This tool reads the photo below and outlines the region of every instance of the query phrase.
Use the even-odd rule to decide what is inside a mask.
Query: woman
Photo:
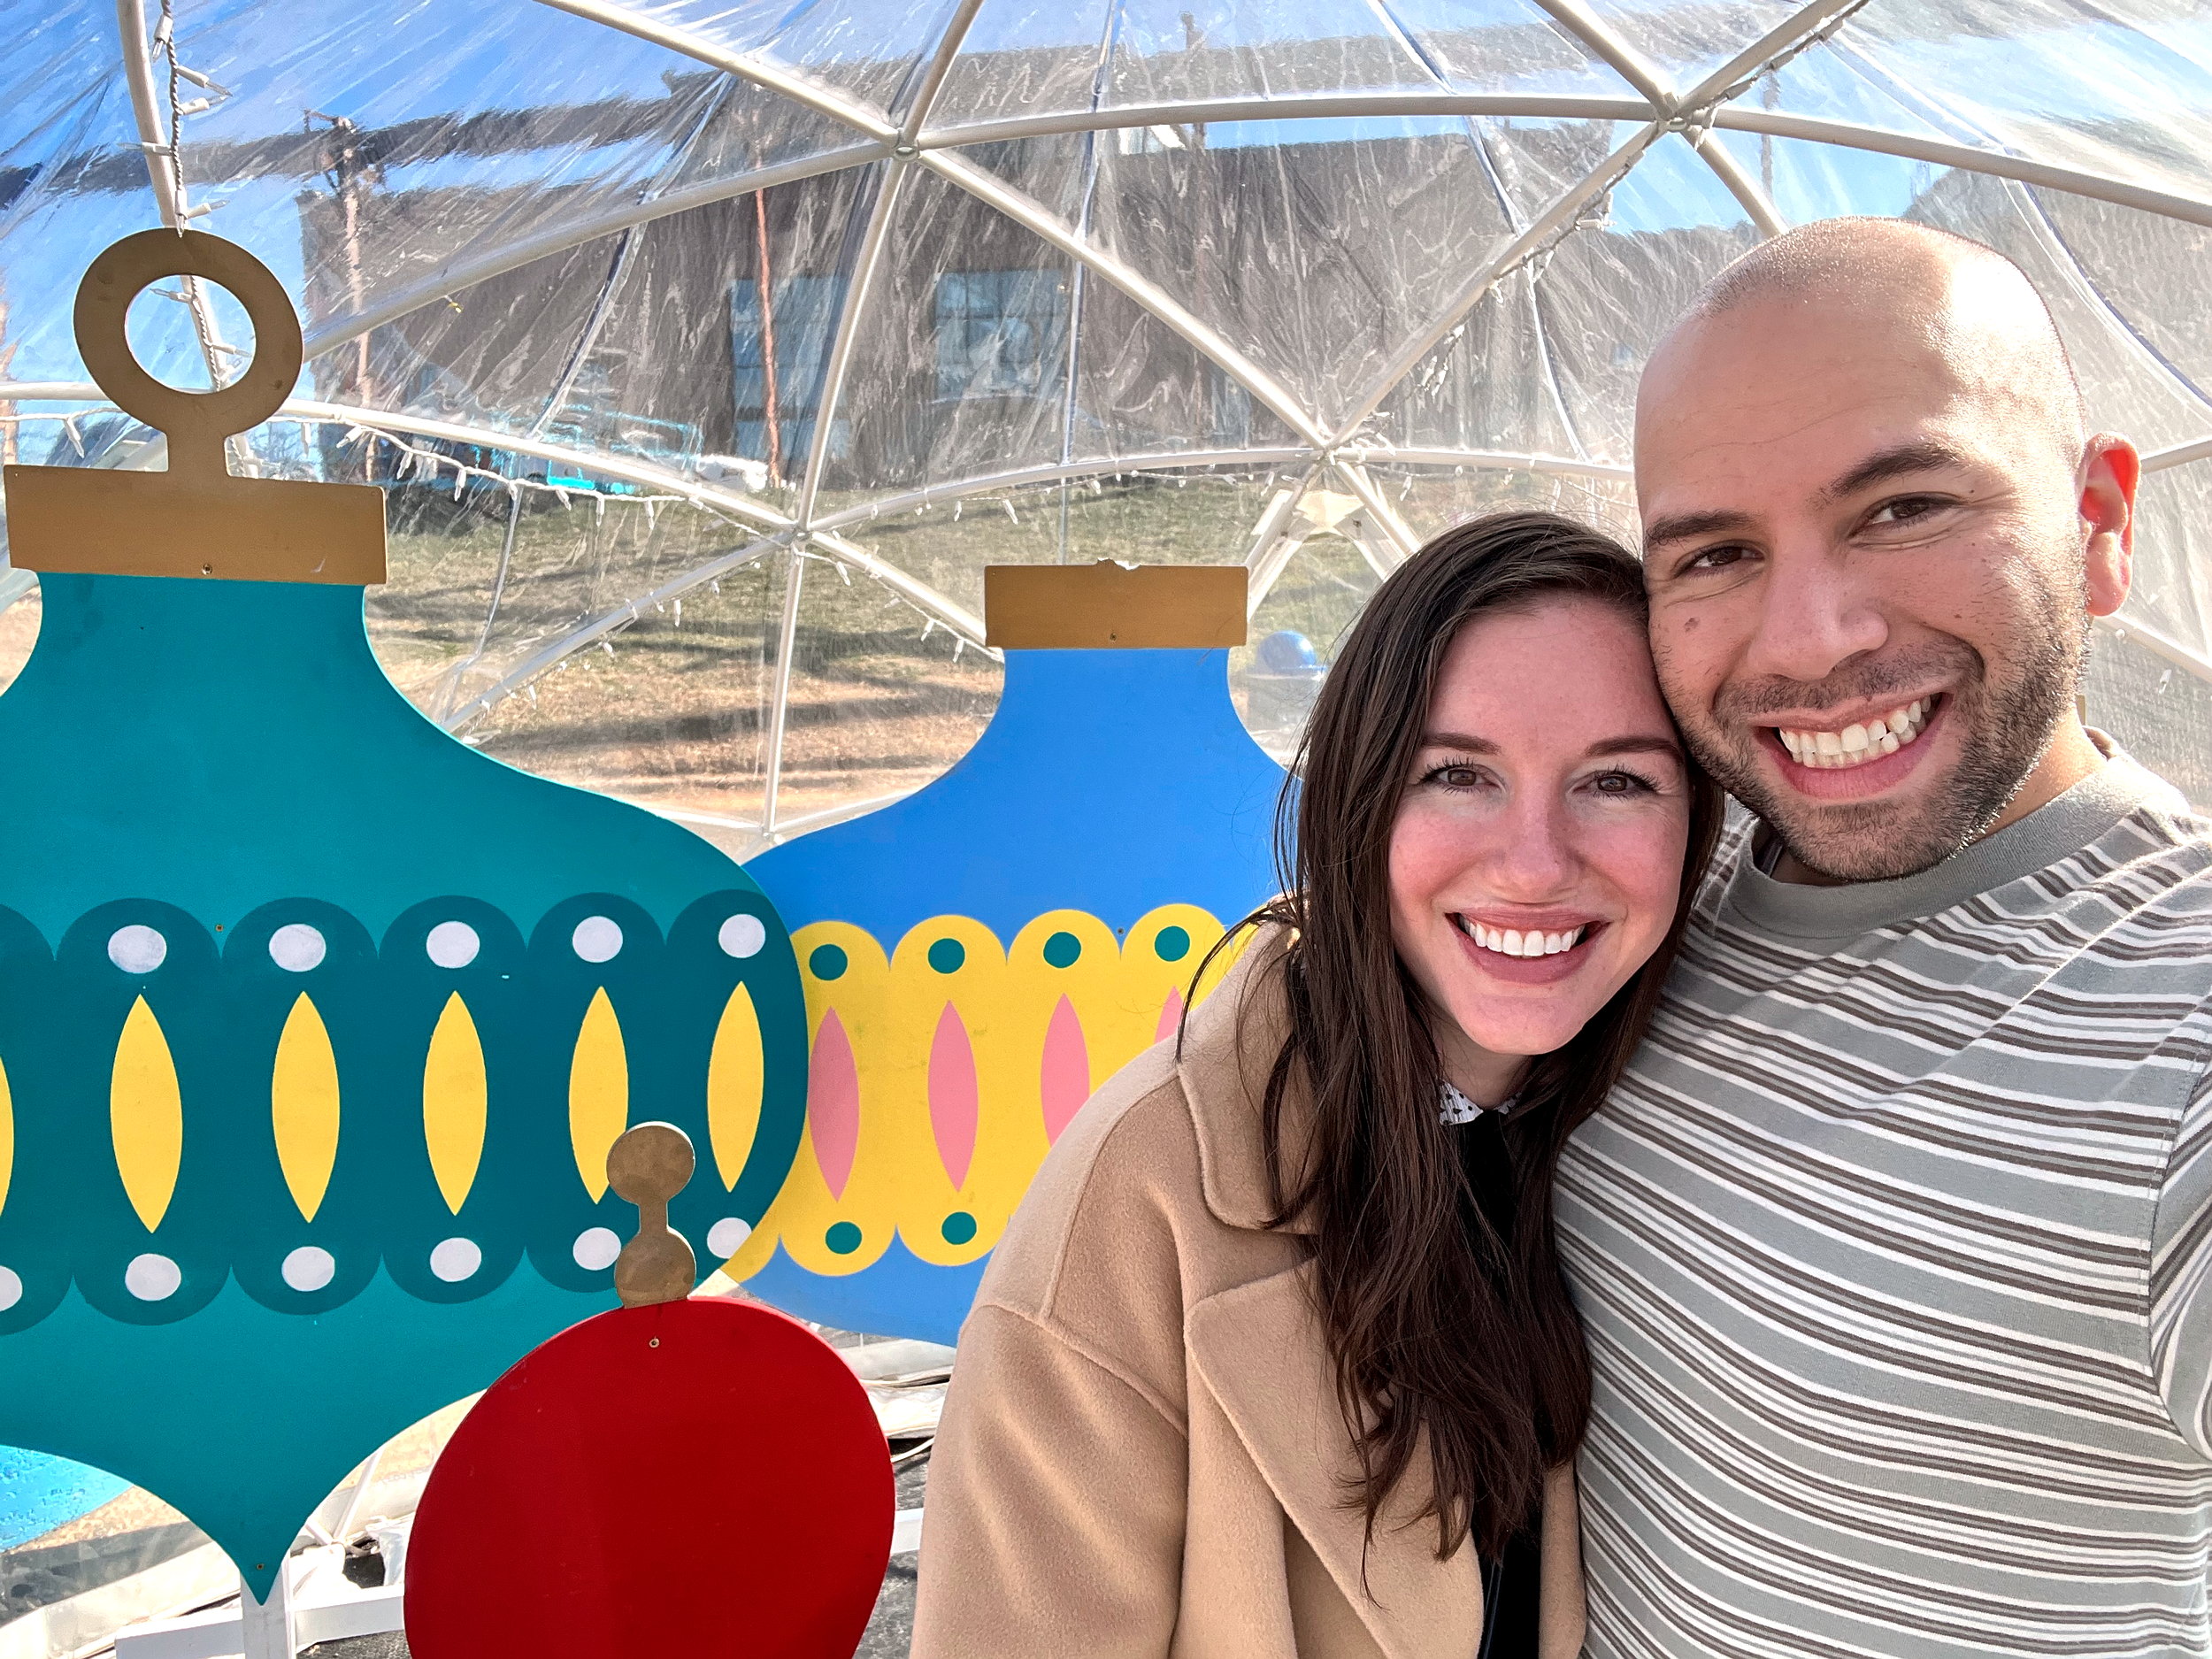
[[[1180,1033],[1125,1067],[1063,1133],[991,1263],[964,1335],[931,1473],[914,1648],[918,1659],[1049,1659],[1122,1655],[1198,1659],[1514,1659],[1577,1652],[1583,1624],[1572,1470],[1590,1387],[1579,1329],[1555,1260],[1548,1188],[1562,1143],[1613,1083],[1649,1018],[1719,819],[1719,794],[1687,758],[1657,688],[1645,640],[1641,575],[1633,557],[1591,529],[1546,513],[1508,513],[1436,538],[1384,583],[1348,635],[1312,715],[1300,762],[1287,895],[1261,911],[1245,956]]]

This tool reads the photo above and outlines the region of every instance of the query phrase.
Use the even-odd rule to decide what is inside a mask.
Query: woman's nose
[[[1532,792],[1517,800],[1502,827],[1503,834],[1494,859],[1494,879],[1502,896],[1532,902],[1555,895],[1572,881],[1579,863],[1572,841],[1569,819],[1556,801]]]

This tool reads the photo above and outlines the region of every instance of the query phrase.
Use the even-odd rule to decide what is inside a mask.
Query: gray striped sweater
[[[1580,1467],[1594,1659],[2013,1655],[2207,1656],[2212,1465],[2212,826],[2124,756],[2062,797],[1928,872],[1900,881],[1821,889],[1776,882],[1753,866],[1747,824],[1726,836],[1659,1017],[1628,1078],[1571,1142],[1557,1180],[1561,1248],[1591,1341],[1596,1399]]]

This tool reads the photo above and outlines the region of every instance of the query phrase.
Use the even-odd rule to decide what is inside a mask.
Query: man
[[[2124,439],[2085,432],[2078,394],[2049,316],[2020,272],[1978,244],[1903,223],[1845,219],[1807,227],[1765,245],[1722,274],[1651,360],[1639,400],[1637,469],[1660,679],[1695,752],[1753,815],[1725,836],[1652,1036],[1625,1082],[1571,1146],[1559,1177],[1559,1228],[1593,1349],[1595,1411],[1581,1459],[1593,1655],[2206,1656],[2212,1484],[2212,828],[2076,714],[2089,625],[2126,595],[2138,457]]]

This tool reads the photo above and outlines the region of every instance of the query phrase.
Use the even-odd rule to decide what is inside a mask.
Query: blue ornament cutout
[[[974,749],[941,779],[907,800],[763,854],[748,865],[794,930],[814,1025],[810,1141],[777,1204],[730,1267],[759,1296],[803,1317],[847,1328],[952,1342],[1005,1220],[1065,1114],[1120,1063],[1167,1031],[1212,941],[1275,891],[1271,830],[1285,774],[1248,736],[1227,694],[1227,650],[1217,649],[1009,649],[1002,703]]]

